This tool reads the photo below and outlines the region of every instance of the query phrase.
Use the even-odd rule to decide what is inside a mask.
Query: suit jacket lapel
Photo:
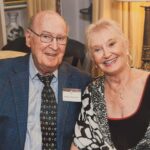
[[[63,96],[62,98],[63,88],[66,87],[70,87],[71,85],[71,81],[70,83],[71,77],[70,79],[70,74],[67,70],[66,66],[63,64],[62,64],[59,69],[58,76],[58,107],[57,122],[57,132],[58,130],[57,134],[57,138],[59,142],[59,146],[61,147],[63,142],[63,137],[62,137],[64,130],[68,112],[69,103],[65,102],[63,102]]]
[[[21,59],[15,64],[14,65],[14,71],[12,75],[10,75],[10,80],[12,85],[12,89],[14,94],[14,99],[16,107],[16,112],[18,124],[19,135],[20,137],[21,149],[24,149],[25,138],[26,136],[27,124],[28,106],[28,98],[29,80],[29,57],[27,56],[23,58],[25,59]]]

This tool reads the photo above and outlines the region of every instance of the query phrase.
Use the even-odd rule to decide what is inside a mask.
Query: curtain
[[[121,26],[125,34],[129,39],[130,45],[130,53],[132,57],[132,66],[137,67],[135,68],[140,68],[142,63],[141,59],[142,53],[143,36],[144,30],[144,14],[145,16],[144,8],[140,6],[149,6],[150,4],[150,2],[119,2],[115,0],[93,0],[93,22],[94,22],[101,18],[110,18],[116,20]]]
[[[38,11],[50,9],[48,10],[55,10],[56,11],[57,10],[56,5],[56,0],[27,0],[28,10],[29,18],[38,12]]]
[[[111,10],[112,0],[94,0],[92,1],[93,3],[93,12],[92,15],[93,13],[92,19],[93,17],[93,22],[97,21],[99,18],[111,18]]]

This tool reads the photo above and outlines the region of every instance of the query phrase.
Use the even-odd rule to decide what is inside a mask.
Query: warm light
[[[118,1],[131,2],[150,2],[150,0],[115,0]]]

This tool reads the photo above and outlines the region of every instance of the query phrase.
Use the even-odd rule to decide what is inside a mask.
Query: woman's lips
[[[115,58],[108,60],[107,60],[102,63],[106,65],[109,66],[112,64],[116,62],[117,58],[116,56]]]

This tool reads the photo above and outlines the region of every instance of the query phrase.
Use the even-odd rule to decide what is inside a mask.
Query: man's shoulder
[[[65,75],[65,81],[67,82],[66,84],[71,86],[73,88],[78,88],[82,90],[82,92],[83,92],[85,88],[92,80],[91,75],[89,73],[82,71],[76,67],[69,65],[71,64],[63,63],[60,68],[59,70],[60,72],[59,71],[60,75],[59,73],[60,80],[61,78],[62,80]]]
[[[0,66],[1,70],[0,74],[6,73],[12,70],[12,68],[18,68],[16,67],[20,68],[26,63],[24,62],[28,62],[28,57],[26,56],[20,56],[22,57],[10,58],[4,59],[0,59]]]
[[[8,64],[12,65],[10,64],[21,61],[26,59],[27,58],[29,57],[27,56],[20,56],[12,58],[0,59],[0,65],[7,65],[5,64],[10,65]]]
[[[16,58],[9,58],[5,59],[1,59],[0,62],[0,67],[2,72],[5,70],[7,70],[12,67],[13,63],[14,64],[16,60]]]
[[[82,76],[87,77],[91,77],[90,73],[84,71],[80,69],[69,64],[65,62],[63,62],[61,66],[61,69],[67,73],[65,74],[70,74],[76,76]]]

